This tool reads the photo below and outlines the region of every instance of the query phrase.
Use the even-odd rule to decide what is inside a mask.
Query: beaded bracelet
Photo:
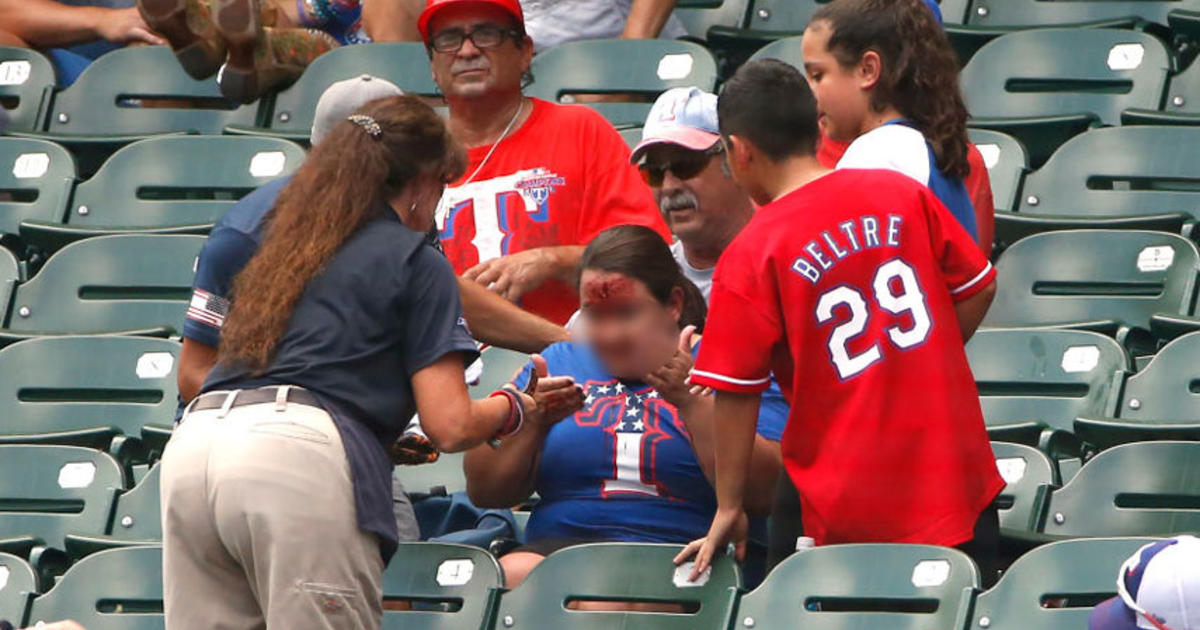
[[[508,419],[499,431],[488,441],[493,448],[499,448],[501,440],[518,432],[524,424],[525,416],[523,405],[519,396],[515,391],[509,388],[503,388],[491,394],[489,398],[500,396],[506,397],[510,404],[510,413]]]

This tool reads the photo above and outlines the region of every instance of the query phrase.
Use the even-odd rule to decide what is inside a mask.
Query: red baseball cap
[[[491,5],[502,9],[509,13],[517,22],[523,31],[524,23],[523,12],[519,0],[427,0],[426,6],[418,18],[418,28],[423,40],[428,41],[430,37],[428,30],[430,21],[441,10],[452,6],[465,5]]]

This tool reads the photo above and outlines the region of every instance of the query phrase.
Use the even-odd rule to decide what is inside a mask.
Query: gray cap
[[[324,91],[316,106],[310,137],[313,146],[319,143],[330,129],[370,101],[393,96],[399,96],[405,94],[398,86],[384,79],[365,74],[358,77],[335,82]]]

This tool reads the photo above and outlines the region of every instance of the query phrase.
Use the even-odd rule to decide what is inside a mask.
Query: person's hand
[[[706,394],[709,390],[687,383],[694,363],[692,351],[695,326],[688,325],[681,331],[676,351],[668,362],[644,377],[644,381],[655,389],[661,398],[677,408],[685,408],[698,397]]]
[[[526,293],[536,289],[557,274],[556,262],[551,254],[544,249],[531,249],[484,262],[467,270],[463,276],[484,286],[508,300],[515,303]]]
[[[740,561],[744,559],[748,534],[748,517],[743,509],[718,508],[707,536],[696,540],[688,544],[674,559],[676,565],[682,564],[694,556],[695,562],[688,581],[694,581],[711,566],[714,557],[723,551],[728,543],[733,542],[735,546],[735,558]]]
[[[96,30],[100,37],[106,41],[117,44],[124,44],[141,43],[153,45],[166,45],[167,41],[151,29],[144,20],[136,7],[121,9],[108,9],[101,14],[96,25]]]
[[[534,367],[529,383],[522,394],[522,400],[525,405],[526,420],[542,428],[547,429],[582,408],[584,400],[583,391],[571,377],[550,377],[546,360],[540,355],[534,354],[531,358]]]

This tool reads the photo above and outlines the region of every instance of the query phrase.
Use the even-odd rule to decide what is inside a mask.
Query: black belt
[[[257,389],[236,390],[236,397],[229,408],[257,404],[276,403],[279,387],[265,387]],[[233,391],[209,392],[200,396],[188,407],[188,411],[197,411],[219,409],[224,407],[229,396],[234,395]],[[322,408],[318,398],[309,391],[296,387],[289,387],[287,394],[287,402]]]

